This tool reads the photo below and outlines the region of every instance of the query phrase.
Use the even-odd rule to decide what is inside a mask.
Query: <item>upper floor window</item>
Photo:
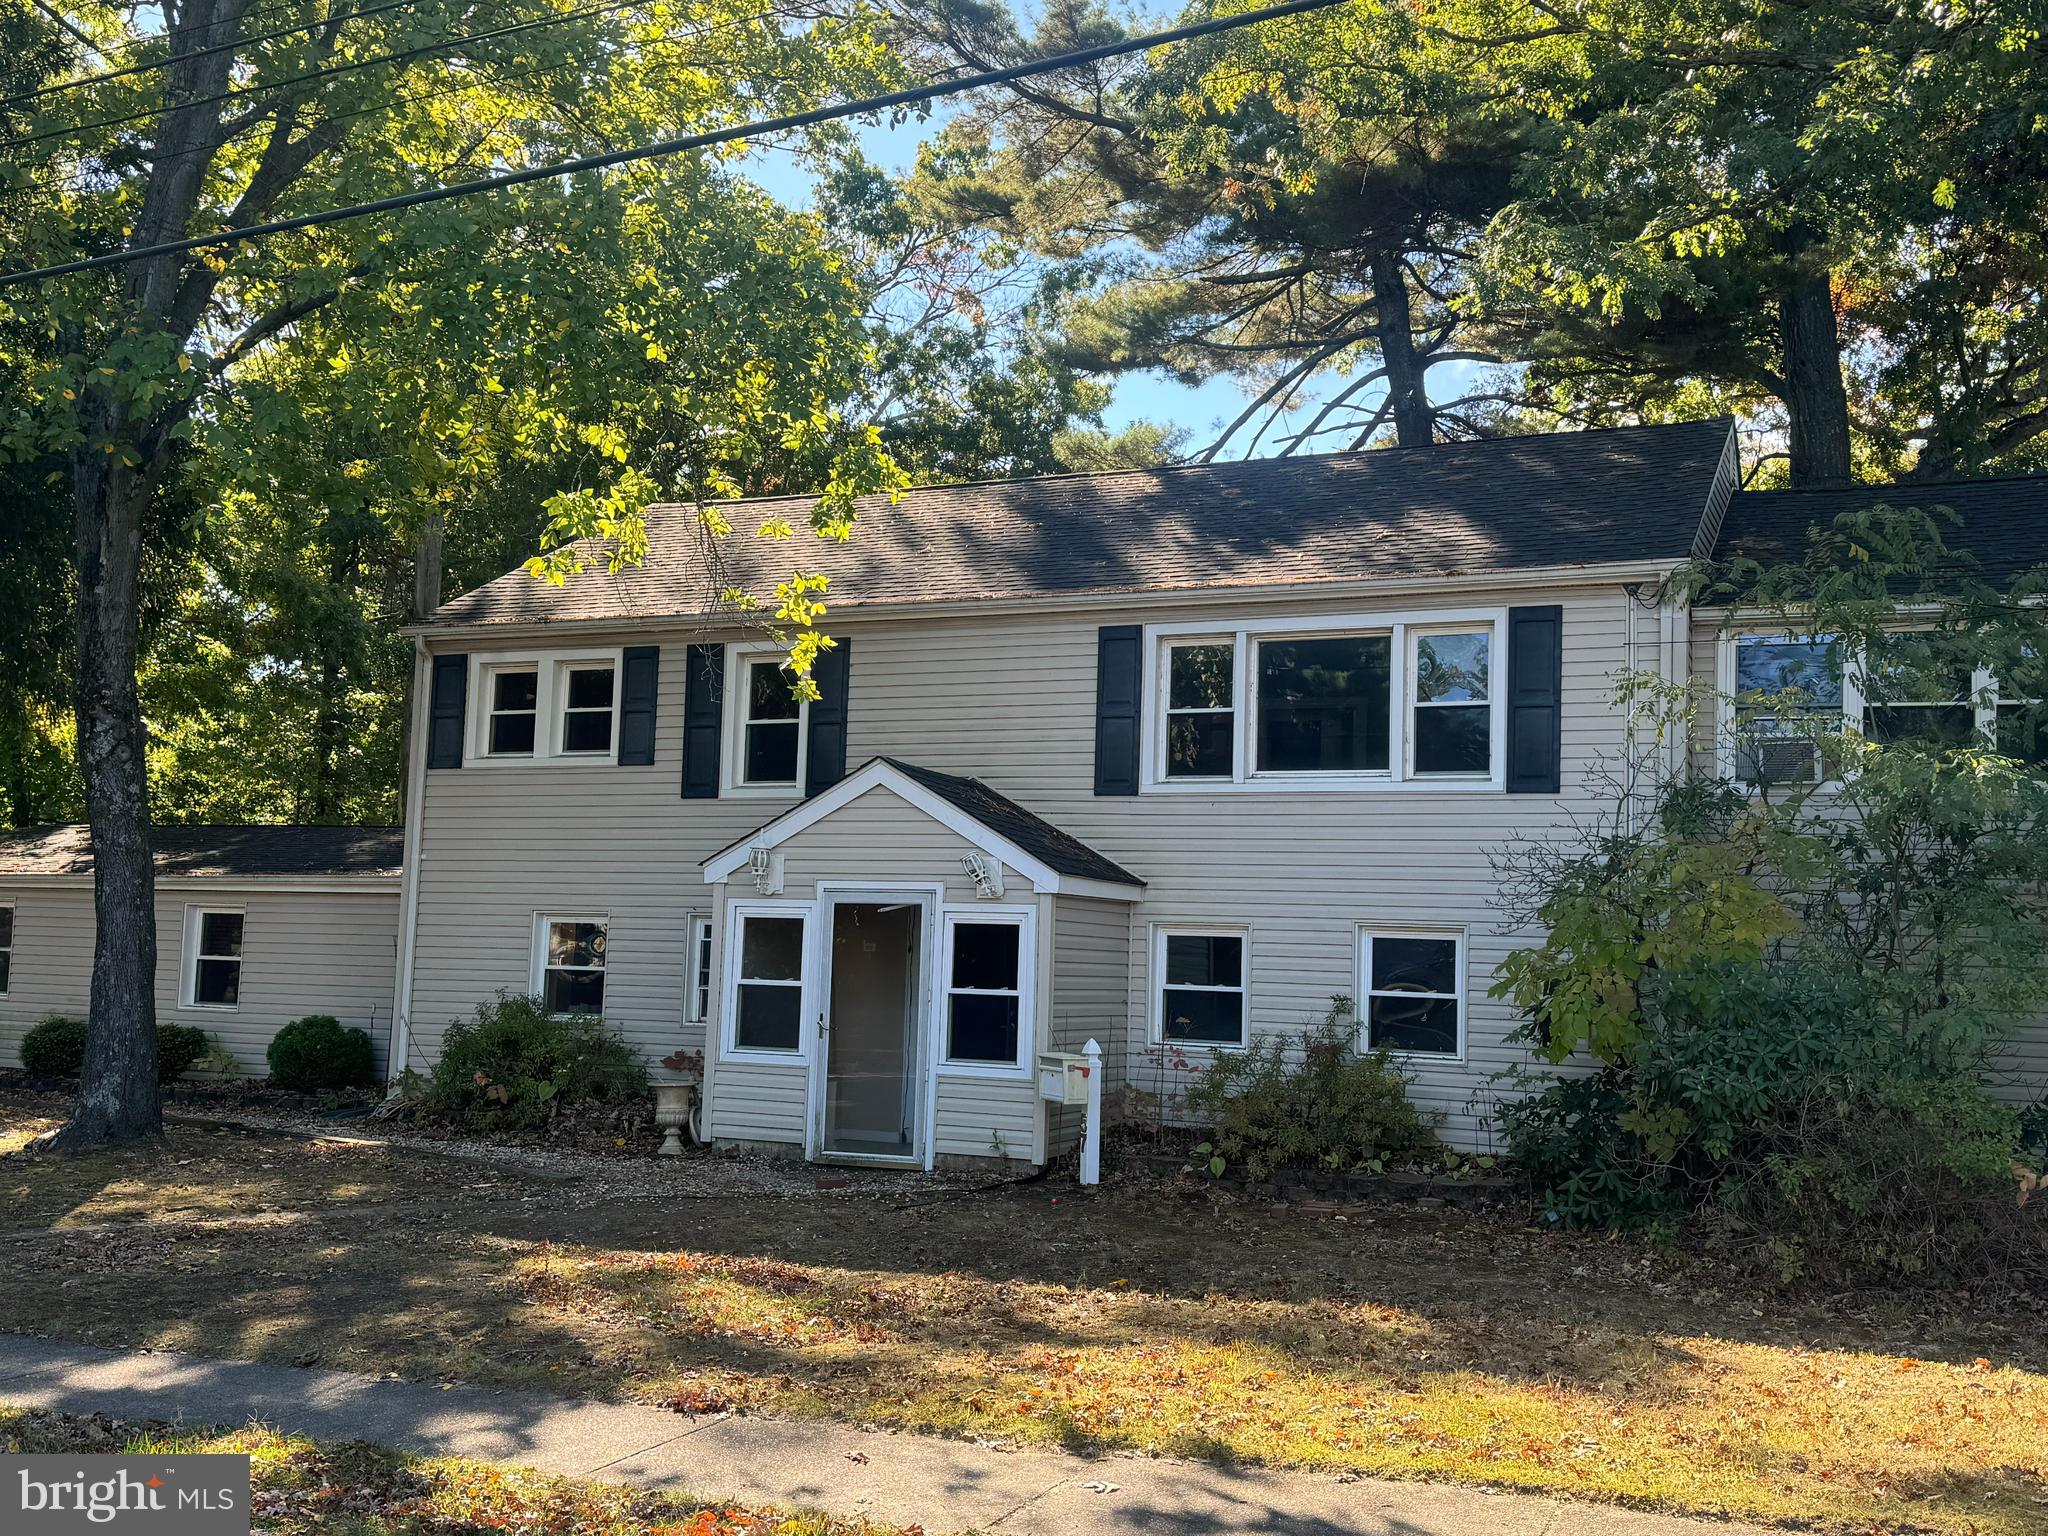
[[[10,904],[0,906],[0,996],[7,995],[10,984],[11,960],[14,944],[14,926],[15,908]]]
[[[190,910],[187,915],[184,1006],[235,1009],[239,1004],[239,989],[243,960],[245,916],[240,910]]]
[[[1492,753],[1491,662],[1493,635],[1489,628],[1461,631],[1423,632],[1413,635],[1411,769],[1417,775],[1485,775],[1490,772]]]
[[[1505,768],[1503,704],[1493,678],[1506,618],[1504,609],[1480,612],[1389,615],[1365,621],[1266,620],[1219,633],[1190,625],[1154,629],[1146,786],[1198,790],[1219,786],[1316,789],[1430,785],[1454,789],[1502,788]]]
[[[476,700],[467,757],[474,761],[552,762],[563,760],[614,761],[618,739],[618,651],[581,650],[534,655],[473,658],[471,699]]]
[[[539,921],[540,943],[536,957],[537,991],[550,1011],[563,1014],[575,1012],[602,1014],[604,1009],[608,936],[608,918],[544,917]]]
[[[616,683],[616,669],[610,662],[595,664],[564,664],[564,701],[561,729],[561,749],[564,754],[608,754],[612,750]]]
[[[798,789],[804,780],[808,703],[797,698],[781,652],[773,649],[734,650],[728,728],[726,785],[732,789],[786,792]]]

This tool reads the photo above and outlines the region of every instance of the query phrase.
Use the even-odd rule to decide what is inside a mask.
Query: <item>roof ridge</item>
[[[1918,482],[1900,481],[1876,483],[1858,483],[1845,487],[1779,487],[1761,490],[1737,490],[1736,495],[1756,497],[1773,496],[1795,497],[1804,496],[1842,495],[1860,491],[1877,492],[1950,489],[1986,485],[2031,482],[2048,482],[2048,471],[1970,477],[1934,482]]]

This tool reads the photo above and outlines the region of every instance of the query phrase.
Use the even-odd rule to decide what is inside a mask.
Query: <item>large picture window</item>
[[[805,925],[803,917],[745,913],[740,916],[735,991],[733,1042],[737,1050],[753,1052],[794,1053],[801,1051]]]
[[[1381,772],[1389,767],[1391,703],[1391,638],[1386,635],[1348,636],[1261,640],[1258,645],[1257,764],[1260,773]]]
[[[602,1014],[604,1007],[609,921],[603,918],[549,917],[540,920],[541,944],[538,960],[538,991],[550,1011],[563,1014],[575,1012]]]
[[[1491,667],[1492,633],[1489,628],[1462,632],[1420,633],[1413,636],[1411,751],[1412,770],[1418,775],[1488,775],[1491,770]]]
[[[957,918],[947,924],[945,1060],[958,1065],[1017,1067],[1024,1034],[1025,929],[1021,919],[996,920]]]
[[[1365,1040],[1368,1048],[1424,1055],[1454,1057],[1462,1055],[1463,941],[1460,935],[1395,932],[1362,932],[1361,937],[1361,991]]]
[[[1235,1046],[1246,1042],[1246,936],[1240,932],[1159,929],[1156,937],[1154,958],[1159,1038],[1166,1043]]]
[[[188,917],[185,1001],[187,1006],[230,1009],[238,1007],[243,958],[245,917],[241,911],[217,910],[193,910]]]

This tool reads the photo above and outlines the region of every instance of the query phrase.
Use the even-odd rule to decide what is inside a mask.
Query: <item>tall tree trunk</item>
[[[1379,345],[1387,380],[1398,445],[1405,447],[1428,446],[1433,440],[1433,413],[1426,391],[1426,361],[1418,356],[1414,347],[1410,299],[1400,254],[1389,249],[1372,252],[1371,269]]]
[[[77,531],[76,704],[79,759],[92,834],[96,927],[86,1044],[78,1104],[55,1144],[69,1151],[162,1135],[155,1024],[156,920],[143,731],[136,679],[139,615],[138,593],[143,513],[153,487],[111,456],[78,455],[74,477]]]
[[[302,818],[316,824],[332,824],[338,819],[339,803],[337,760],[339,754],[342,725],[341,717],[342,665],[336,656],[329,654],[321,659],[316,710],[312,733],[312,783],[307,815]]]
[[[1800,488],[1848,485],[1851,478],[1850,427],[1839,336],[1827,266],[1814,258],[1812,233],[1801,225],[1787,235],[1786,252],[1790,259],[1786,284],[1779,297],[1779,331],[1783,358],[1784,402],[1787,412],[1791,484]]]

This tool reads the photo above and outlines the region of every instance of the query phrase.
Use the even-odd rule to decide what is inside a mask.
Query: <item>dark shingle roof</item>
[[[402,869],[403,834],[401,828],[261,825],[161,826],[150,832],[158,876],[290,877],[347,875],[394,876]],[[93,868],[89,829],[81,824],[0,831],[0,876],[88,875]]]
[[[1843,489],[1736,493],[1731,500],[1715,555],[1719,558],[1747,557],[1765,565],[1798,562],[1809,552],[1811,530],[1829,527],[1842,512],[1863,510],[1882,503],[1895,507],[1946,508],[1958,521],[1941,523],[1947,545],[1975,556],[1984,579],[2001,586],[2032,567],[2048,562],[2048,474],[1925,485],[1860,486]]]
[[[647,560],[613,575],[600,562],[556,588],[517,571],[442,605],[431,622],[448,625],[652,618],[712,612],[731,581],[758,590],[800,565],[828,574],[833,611],[872,602],[940,602],[1101,592],[1167,591],[1492,572],[1628,560],[1673,561],[1704,553],[1725,502],[1732,422],[1717,420],[1432,446],[923,488],[895,503],[869,497],[852,542],[837,546],[808,538],[780,547],[749,536],[770,515],[804,526],[813,498],[788,496],[723,505],[737,533],[719,546],[728,569],[712,572],[694,514],[688,506],[649,509]]]
[[[1062,875],[1141,887],[1145,882],[1054,825],[1002,795],[977,779],[943,773],[891,758],[880,759]]]

